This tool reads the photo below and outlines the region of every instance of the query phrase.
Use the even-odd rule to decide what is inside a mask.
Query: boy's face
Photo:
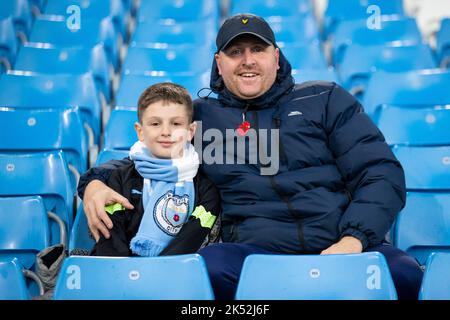
[[[189,123],[188,115],[186,110],[186,106],[176,103],[162,101],[158,101],[149,105],[142,115],[142,123],[135,123],[135,129],[138,135],[138,139],[146,145],[154,156],[158,158],[180,158],[183,154],[183,146],[192,139],[195,133],[196,123]]]

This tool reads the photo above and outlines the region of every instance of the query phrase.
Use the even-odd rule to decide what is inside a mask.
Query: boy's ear
[[[144,141],[144,137],[142,127],[139,122],[135,122],[134,127],[139,141],[143,142]]]
[[[195,135],[196,130],[197,128],[197,124],[196,122],[192,122],[189,126],[188,141],[191,141]]]

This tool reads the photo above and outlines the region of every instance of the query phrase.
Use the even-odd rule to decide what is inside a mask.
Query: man
[[[334,83],[322,82],[310,82],[294,86],[290,65],[276,44],[273,32],[265,21],[259,17],[246,14],[229,18],[220,29],[216,40],[217,50],[213,62],[210,85],[213,92],[217,93],[218,99],[207,98],[195,100],[195,120],[201,121],[203,132],[214,128],[223,135],[222,147],[252,133],[269,132],[271,136],[280,138],[261,144],[261,136],[253,134],[259,140],[257,162],[248,161],[254,154],[249,150],[231,157],[233,161],[224,163],[204,162],[201,169],[218,187],[222,200],[222,242],[204,248],[198,252],[204,257],[215,294],[217,299],[233,299],[244,259],[253,253],[331,254],[360,253],[364,251],[379,251],[386,256],[400,299],[416,299],[423,274],[415,260],[396,248],[384,242],[384,238],[398,213],[405,205],[405,186],[403,170],[385,142],[381,133],[364,112],[355,98]],[[90,229],[97,240],[100,232],[107,237],[111,222],[104,211],[105,203],[120,202],[126,207],[131,206],[127,199],[107,188],[103,183],[110,173],[111,168],[128,161],[123,159],[92,169],[80,180],[79,195],[83,198]],[[268,164],[265,155],[280,154],[276,172],[263,173]],[[230,150],[215,148],[211,154],[229,156]],[[237,136],[227,136],[227,130],[236,129]],[[206,141],[202,141],[202,150],[211,151]],[[243,163],[236,161],[243,157],[247,160]]]

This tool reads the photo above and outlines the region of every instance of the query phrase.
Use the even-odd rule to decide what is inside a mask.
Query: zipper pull
[[[242,122],[236,130],[239,135],[242,136],[246,135],[251,126],[249,122],[245,120],[245,113],[242,113],[243,122]]]

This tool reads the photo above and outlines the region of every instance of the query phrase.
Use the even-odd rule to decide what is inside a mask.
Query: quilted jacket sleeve
[[[339,226],[341,237],[348,235],[353,236],[361,240],[364,249],[380,243],[384,238],[399,211],[404,207],[406,195],[404,171],[386,143],[383,135],[367,115],[357,100],[346,91],[336,84],[329,94],[326,113],[326,126],[329,142],[329,146],[333,153],[338,167],[352,196],[352,200],[341,219]]]
[[[93,180],[99,180],[105,183],[111,175],[112,171],[120,166],[130,164],[131,160],[129,158],[125,158],[121,160],[111,160],[101,165],[91,168],[83,174],[80,178],[77,189],[79,197],[83,199],[86,186]]]

